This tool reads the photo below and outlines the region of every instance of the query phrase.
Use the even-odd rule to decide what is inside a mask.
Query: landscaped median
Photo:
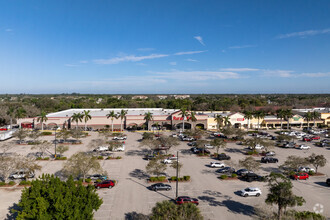
[[[234,173],[229,176],[225,174],[222,175],[218,177],[219,179],[224,180],[237,180],[238,178],[237,174]]]
[[[161,176],[157,177],[150,177],[148,180],[148,182],[153,183],[157,183],[172,182],[176,182],[177,180],[176,176],[171,176],[173,177],[168,178],[165,176]],[[180,182],[188,182],[192,179],[191,178],[190,176],[182,176],[184,177],[179,177],[178,180]]]

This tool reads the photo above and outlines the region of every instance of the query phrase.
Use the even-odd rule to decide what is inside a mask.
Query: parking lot
[[[257,206],[264,206],[267,193],[267,182],[246,182],[239,180],[221,180],[216,177],[220,176],[215,172],[216,168],[205,166],[214,160],[209,157],[199,157],[193,154],[186,142],[180,142],[180,145],[170,150],[174,155],[179,150],[179,159],[183,166],[179,176],[190,175],[192,181],[179,183],[179,196],[188,196],[199,199],[199,207],[205,219],[251,219],[254,214],[253,208]],[[136,133],[128,132],[125,152],[115,152],[114,156],[123,156],[118,160],[100,160],[101,165],[107,172],[109,177],[119,182],[113,189],[101,189],[97,191],[104,202],[101,207],[95,214],[95,219],[124,219],[136,213],[149,214],[156,202],[175,199],[175,183],[169,183],[172,187],[171,191],[154,192],[146,188],[152,184],[147,182],[148,174],[144,171],[148,161],[142,159],[148,149],[139,146],[142,133]],[[318,210],[323,206],[323,215],[330,218],[330,208],[329,204],[330,188],[325,185],[325,180],[330,174],[330,148],[315,147],[312,143],[308,143],[312,149],[306,150],[276,148],[270,149],[276,152],[276,157],[280,162],[276,164],[262,164],[260,169],[257,173],[261,175],[266,175],[270,172],[276,170],[278,166],[284,162],[287,156],[294,155],[306,157],[313,153],[325,155],[328,161],[325,167],[319,168],[319,172],[324,173],[325,176],[312,177],[308,180],[294,181],[294,194],[305,197],[306,203],[296,209],[312,211]],[[17,187],[0,188],[0,219],[4,219],[8,212],[8,208],[19,201],[21,188]],[[238,160],[246,157],[244,147],[235,143],[228,143],[226,149],[219,150],[231,156],[231,161],[237,164]],[[62,168],[63,161],[38,161],[43,170],[37,172],[37,175],[44,173],[55,173]],[[90,140],[98,138],[98,134],[91,131],[89,137],[82,139],[83,144],[70,146],[70,150],[64,154],[68,157],[78,151],[87,151]],[[263,194],[259,197],[241,197],[236,193],[242,189],[255,186],[260,188]],[[24,155],[34,151],[27,145],[17,145],[11,151]],[[175,170],[168,165],[167,172],[171,176],[175,176]],[[42,139],[51,140],[55,137],[49,136]],[[167,136],[172,133],[163,133]],[[297,140],[298,145],[303,143]],[[261,159],[256,157],[257,161]]]

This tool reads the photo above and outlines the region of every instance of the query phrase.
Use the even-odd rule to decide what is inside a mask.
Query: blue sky
[[[253,0],[230,1],[212,0],[120,0],[116,1],[62,0],[19,0],[0,0],[0,72],[2,81],[0,93],[69,93],[73,92],[86,93],[169,93],[330,93],[330,1],[326,0],[311,1]]]

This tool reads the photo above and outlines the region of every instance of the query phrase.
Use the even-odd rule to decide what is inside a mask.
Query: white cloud
[[[65,66],[70,67],[77,67],[79,65],[71,64],[65,64]]]
[[[139,48],[136,50],[144,52],[148,51],[152,51],[156,49],[153,48]]]
[[[195,39],[199,41],[199,43],[203,45],[204,47],[205,45],[201,36],[194,36]]]
[[[169,64],[174,66],[177,65],[177,62],[170,62]]]
[[[182,80],[189,81],[193,81],[218,80],[231,79],[235,79],[242,78],[238,73],[226,71],[187,71],[173,70],[169,72],[156,72],[155,74],[159,75],[158,76],[154,76],[155,78],[170,79]]]
[[[84,64],[88,63],[88,61],[86,60],[82,60],[78,62]]]
[[[248,48],[255,47],[258,45],[242,45],[238,46],[232,46],[228,48],[230,49],[239,49]]]
[[[200,62],[198,60],[192,59],[185,59],[186,61],[193,62]]]
[[[317,35],[321,34],[325,34],[330,33],[330,28],[326,29],[318,30],[310,30],[298,32],[289,33],[285,34],[278,35],[276,38],[281,39],[295,37],[302,37],[302,38],[304,37]]]
[[[142,56],[129,55],[127,56],[118,57],[107,59],[97,59],[93,60],[94,63],[99,64],[117,64],[121,62],[126,62],[130,61],[131,62],[135,62],[144,60],[160,58],[169,56],[170,55],[162,54],[150,54],[152,55]]]
[[[287,70],[261,70],[263,71],[263,75],[267,76],[271,76],[271,77],[275,76],[287,78],[291,77],[295,77],[296,76],[292,73],[295,71]]]
[[[173,55],[188,55],[202,53],[207,52],[207,50],[203,50],[205,51],[188,51],[178,52]]]
[[[7,32],[12,32],[14,30],[9,28],[4,30]]]
[[[324,73],[319,72],[315,73],[303,73],[299,75],[305,77],[310,77],[314,78],[319,77],[328,77],[330,76],[330,72]]]
[[[261,69],[251,68],[222,68],[219,70],[223,71],[227,71],[240,72],[249,72],[254,71],[258,71]]]

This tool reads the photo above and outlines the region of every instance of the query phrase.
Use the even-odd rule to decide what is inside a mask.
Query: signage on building
[[[244,118],[237,118],[237,121],[244,121]]]
[[[183,120],[183,117],[179,117],[173,116],[173,120]],[[190,117],[187,117],[186,120],[190,120]]]

